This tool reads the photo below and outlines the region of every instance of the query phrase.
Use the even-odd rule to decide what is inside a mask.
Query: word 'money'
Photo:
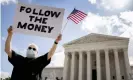
[[[18,24],[17,28],[25,29],[30,30],[41,32],[47,33],[45,32],[51,33],[51,32],[54,28],[54,27],[42,25],[32,24],[25,23],[23,24],[20,22],[18,22]]]

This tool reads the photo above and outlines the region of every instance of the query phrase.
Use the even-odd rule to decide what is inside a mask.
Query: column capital
[[[81,52],[80,50],[79,55],[84,55],[82,53],[84,52],[82,51]]]
[[[115,48],[111,50],[117,51],[120,49],[117,48]]]
[[[76,54],[75,53],[75,51],[71,52],[72,55]]]
[[[95,50],[96,54],[101,52],[100,51],[100,50]]]
[[[81,53],[84,51],[81,50],[77,52]]]
[[[89,56],[91,59],[90,54],[91,56],[91,51],[86,51],[87,53],[87,58]]]
[[[128,48],[121,48],[125,51],[128,51]]]
[[[119,50],[116,48],[112,49],[114,51],[114,55],[116,52],[117,54]]]
[[[105,52],[110,52],[108,51],[112,49],[104,49]]]
[[[91,50],[85,52],[90,53],[91,53]]]
[[[107,53],[108,55],[109,53],[109,49],[105,49],[104,51],[106,56]]]

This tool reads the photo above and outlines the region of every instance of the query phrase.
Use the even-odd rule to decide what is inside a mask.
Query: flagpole
[[[67,24],[69,20],[68,18],[64,26],[61,31],[61,35],[62,34],[67,25]],[[75,6],[74,9],[76,8]]]
[[[64,30],[65,29],[67,24],[69,20],[68,18],[64,26],[61,31],[62,34]]]

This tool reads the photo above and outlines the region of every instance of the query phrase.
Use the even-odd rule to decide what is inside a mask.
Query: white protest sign
[[[14,20],[13,29],[14,32],[17,32],[26,34],[30,34],[40,36],[46,37],[53,38],[55,39],[61,31],[63,19],[64,13],[64,9],[60,8],[49,7],[45,6],[32,5],[26,4],[18,3],[16,13]]]

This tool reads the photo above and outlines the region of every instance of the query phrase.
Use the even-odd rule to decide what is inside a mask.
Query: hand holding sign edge
[[[55,41],[58,43],[61,39],[62,41],[62,34],[59,34]]]

